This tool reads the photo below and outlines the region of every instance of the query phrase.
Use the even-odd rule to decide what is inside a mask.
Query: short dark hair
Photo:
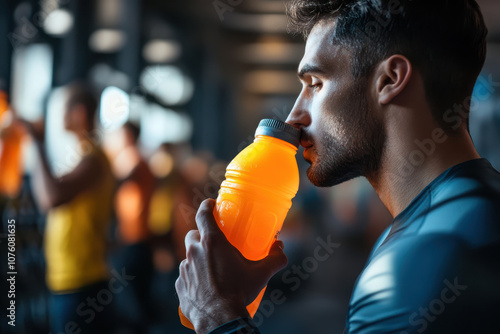
[[[89,131],[93,129],[95,124],[95,116],[98,104],[95,91],[92,87],[82,82],[75,82],[67,85],[68,98],[66,104],[66,108],[70,109],[80,104],[83,105],[86,111],[88,126]]]
[[[332,41],[350,48],[353,57],[352,70],[354,77],[368,76],[376,64],[394,54],[401,54],[407,57],[415,68],[423,75],[426,97],[435,118],[446,131],[450,130],[450,126],[443,119],[443,114],[456,104],[462,104],[472,93],[473,87],[484,64],[486,55],[486,37],[488,32],[479,6],[475,0],[306,0],[291,0],[287,9],[292,29],[303,34],[305,39],[317,22],[326,20],[337,19]]]

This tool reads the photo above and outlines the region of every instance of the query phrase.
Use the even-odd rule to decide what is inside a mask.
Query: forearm
[[[39,208],[43,211],[48,211],[51,207],[47,197],[45,189],[46,187],[43,181],[42,172],[40,168],[34,168],[31,175],[31,185],[33,192],[34,198]]]
[[[43,197],[46,204],[51,207],[57,202],[58,193],[57,188],[57,179],[51,172],[47,156],[43,142],[35,141],[35,146],[37,153],[39,164],[33,174],[33,177],[36,178],[35,182],[40,186],[39,188],[38,197]]]

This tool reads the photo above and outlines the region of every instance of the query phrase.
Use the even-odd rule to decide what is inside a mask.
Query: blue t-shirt
[[[486,159],[476,159],[454,166],[440,175],[423,190],[402,213],[395,218],[392,225],[383,233],[375,245],[364,269],[356,282],[350,301],[345,333],[354,334],[392,333],[397,334],[422,333],[483,333],[500,333],[500,175]],[[213,330],[212,334],[260,333],[250,319],[238,319]]]

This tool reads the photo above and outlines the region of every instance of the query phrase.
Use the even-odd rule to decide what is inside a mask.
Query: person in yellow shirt
[[[110,165],[103,151],[89,134],[93,131],[97,102],[90,88],[78,83],[67,86],[67,100],[65,106],[64,127],[78,137],[81,160],[71,172],[61,177],[54,176],[50,169],[43,141],[43,130],[28,122],[23,122],[34,140],[39,160],[39,166],[33,174],[35,195],[39,203],[49,209],[45,233],[45,252],[47,268],[46,278],[48,287],[51,292],[50,309],[50,326],[52,332],[104,333],[109,331],[111,308],[110,303],[120,284],[127,285],[123,277],[108,279],[108,269],[106,261],[106,241],[108,233],[108,224],[111,218],[114,181]]]

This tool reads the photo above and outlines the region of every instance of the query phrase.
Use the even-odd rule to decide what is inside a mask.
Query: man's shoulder
[[[500,175],[485,160],[468,163],[468,168],[459,168],[430,188],[417,207],[395,222],[383,237],[360,276],[351,297],[348,322],[348,333],[371,333],[376,332],[393,333],[416,333],[427,329],[430,333],[455,333],[464,328],[488,328],[493,317],[489,313],[499,311],[498,300],[500,289],[496,283],[500,280],[500,194]],[[451,318],[457,325],[443,331]],[[447,316],[440,314],[445,307]]]
[[[431,326],[429,319],[434,319],[444,308],[456,317],[465,316],[463,305],[484,310],[483,304],[494,300],[481,290],[491,291],[495,286],[488,283],[498,281],[500,274],[498,270],[491,270],[492,266],[499,263],[498,256],[488,259],[484,257],[484,252],[478,254],[461,238],[449,233],[430,234],[405,236],[386,243],[376,252],[359,278],[351,298],[349,313],[349,333],[391,332],[388,328],[396,329],[395,333],[413,333]],[[480,280],[470,272],[479,273],[484,282]],[[460,298],[464,303],[453,303]],[[495,288],[495,294],[500,290]],[[499,310],[497,306],[492,309]],[[433,326],[440,325],[436,322]]]
[[[500,174],[485,160],[480,164],[476,164],[476,168],[461,170],[441,184],[431,191],[428,207],[420,212],[418,234],[446,234],[458,237],[472,245],[478,247],[496,240],[500,240]]]
[[[393,240],[388,239],[375,253],[359,278],[358,284],[363,290],[370,286],[383,287],[385,281],[387,288],[399,293],[395,298],[403,298],[406,293],[412,294],[416,292],[423,297],[418,287],[422,287],[426,284],[420,284],[412,289],[408,284],[412,285],[418,282],[426,282],[435,281],[439,276],[445,277],[453,274],[453,270],[458,266],[463,255],[469,251],[469,246],[463,239],[456,235],[448,233],[430,233],[424,234],[404,236]],[[378,284],[373,284],[376,280]]]

